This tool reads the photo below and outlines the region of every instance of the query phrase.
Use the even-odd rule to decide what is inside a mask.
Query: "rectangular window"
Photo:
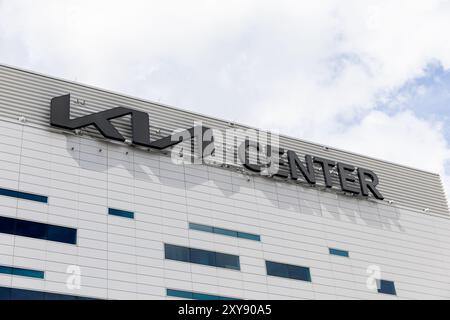
[[[258,235],[243,232],[235,231],[227,229],[215,227],[199,224],[193,223],[189,223],[189,228],[193,230],[201,231],[206,232],[218,234],[227,236],[240,238],[250,240],[256,241],[260,241],[260,236]]]
[[[396,295],[396,291],[394,282],[393,281],[383,280],[379,280],[378,283],[378,292],[381,293],[393,295]]]
[[[117,209],[109,208],[108,212],[110,216],[111,215],[127,218],[132,219],[134,219],[134,212],[122,210]]]
[[[91,298],[78,296],[67,295],[63,294],[51,293],[39,291],[20,289],[11,288],[5,287],[0,287],[0,300],[96,300],[95,298]]]
[[[167,244],[165,244],[165,259],[180,261],[186,262],[190,262],[190,255],[189,248],[178,246]]]
[[[234,255],[220,253],[216,253],[216,266],[219,267],[231,269],[240,270],[240,268],[239,257]]]
[[[181,261],[186,262],[217,267],[225,268],[229,269],[240,270],[240,265],[239,256],[221,253],[199,249],[189,248],[175,245],[165,244],[165,258],[171,260]]]
[[[12,190],[8,189],[0,188],[0,195],[5,196],[23,199],[28,200],[35,201],[43,203],[48,203],[48,197],[40,195]]]
[[[207,265],[212,266],[216,266],[216,253],[214,252],[204,250],[196,249],[190,249],[190,262],[193,263]]]
[[[13,267],[7,266],[0,266],[0,273],[5,274],[20,276],[35,278],[43,279],[44,277],[44,272],[42,271],[27,269]]]
[[[204,300],[241,300],[239,299],[233,298],[207,294],[185,291],[180,290],[166,289],[167,296],[169,296],[181,298],[185,299]]]
[[[2,233],[33,238],[52,241],[71,244],[76,244],[77,230],[72,228],[65,227],[29,221],[6,217],[0,217],[0,232]]]
[[[206,232],[213,233],[213,227],[199,224],[191,223],[189,223],[189,228],[193,230],[201,231]]]
[[[298,266],[268,261],[266,261],[266,267],[268,275],[299,280],[311,282],[311,277],[309,268],[300,266]]]
[[[347,251],[333,248],[329,248],[329,253],[332,255],[340,256],[345,257],[349,257],[349,252]]]

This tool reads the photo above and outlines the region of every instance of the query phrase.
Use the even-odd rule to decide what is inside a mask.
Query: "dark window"
[[[11,288],[0,287],[0,300],[11,300]]]
[[[276,262],[266,261],[266,267],[268,275],[299,280],[311,282],[311,277],[309,268],[305,267],[279,263]]]
[[[288,266],[285,264],[278,263],[274,262],[266,261],[266,267],[268,276],[269,275],[275,276],[288,278],[289,276],[288,270]]]
[[[309,268],[305,267],[288,265],[288,270],[289,278],[299,280],[311,282],[311,280]]]
[[[10,234],[14,234],[15,232],[15,219],[11,218],[4,217],[0,217],[0,231],[1,233]]]
[[[108,213],[111,215],[128,218],[130,219],[134,219],[134,212],[122,210],[117,209],[109,208]]]
[[[216,253],[216,266],[219,267],[240,270],[240,266],[239,257],[234,255],[220,253]]]
[[[165,258],[167,259],[179,261],[188,262],[205,265],[218,267],[237,270],[240,270],[239,256],[232,255],[220,253],[204,250],[184,247],[167,244],[165,244]]]
[[[18,198],[23,199],[40,202],[45,203],[49,202],[48,201],[48,197],[29,193],[12,190],[8,189],[0,188],[0,195]]]
[[[185,291],[180,290],[166,289],[167,296],[177,297],[186,299],[205,300],[239,300],[239,299],[208,294],[200,293]]]
[[[12,289],[11,292],[11,300],[44,300],[44,294],[43,292],[28,290]]]
[[[16,235],[40,239],[46,239],[47,227],[47,225],[45,224],[21,220],[17,220],[16,223]]]
[[[329,248],[329,252],[331,255],[335,255],[345,257],[349,257],[349,252],[347,251],[333,248]]]
[[[64,242],[65,243],[76,244],[77,232],[77,230],[75,229],[64,227],[52,225],[48,225],[47,234],[47,240],[54,241]]]
[[[72,228],[58,226],[35,222],[16,219],[3,217],[0,217],[0,232],[8,234],[46,240],[59,242],[71,244],[76,244],[77,230]]]
[[[189,223],[189,227],[190,229],[200,231],[212,233],[228,236],[241,238],[244,239],[256,241],[260,241],[260,236],[258,235],[226,229],[215,227],[199,224],[193,223]]]
[[[178,246],[167,244],[165,244],[165,258],[167,259],[181,261],[186,262],[190,262],[189,248]]]
[[[196,249],[190,249],[190,262],[200,264],[212,266],[216,266],[216,253],[214,252],[204,250]]]
[[[387,294],[396,295],[396,291],[394,282],[393,281],[383,280],[379,280],[379,283],[378,292],[381,293]]]
[[[77,296],[53,293],[44,292],[31,290],[19,289],[3,287],[0,287],[0,300],[60,300],[97,300],[92,298]]]

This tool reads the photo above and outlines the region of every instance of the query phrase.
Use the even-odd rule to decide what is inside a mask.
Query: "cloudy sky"
[[[187,1],[117,0],[0,0],[0,62],[84,83],[271,130],[312,141],[439,173],[450,195],[450,1],[421,0],[356,1],[244,0],[193,0]]]

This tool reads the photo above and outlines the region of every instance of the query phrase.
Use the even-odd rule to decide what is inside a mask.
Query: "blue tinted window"
[[[220,253],[204,250],[184,247],[167,244],[165,244],[165,258],[167,259],[188,262],[205,265],[225,268],[237,270],[240,270],[239,256],[232,255]]]
[[[387,294],[396,295],[396,291],[394,282],[393,281],[383,280],[379,280],[379,285],[378,292],[381,293]]]
[[[44,272],[42,271],[26,269],[18,268],[13,268],[12,270],[12,274],[14,275],[21,276],[44,279]]]
[[[238,237],[240,238],[256,241],[260,241],[260,236],[258,235],[246,233],[240,232],[238,232]]]
[[[267,274],[270,275],[275,276],[288,278],[289,276],[288,269],[287,265],[284,264],[267,261],[266,260],[266,264]]]
[[[213,227],[214,233],[228,236],[237,237],[238,235],[236,231],[234,231],[226,229],[219,228]]]
[[[96,300],[93,298],[84,297],[78,296],[66,295],[64,294],[50,293],[38,291],[12,288],[0,287],[0,300],[60,300]]]
[[[194,230],[208,232],[213,233],[213,227],[199,224],[191,223],[189,223],[189,228]]]
[[[331,248],[329,248],[329,252],[331,255],[335,255],[345,257],[349,257],[349,255],[348,251],[342,250]]]
[[[217,253],[216,256],[216,266],[219,267],[240,270],[240,264],[239,257],[234,255],[225,254],[221,253]]]
[[[197,249],[190,249],[190,262],[200,264],[212,266],[216,266],[216,256],[215,252]]]
[[[204,300],[239,300],[239,299],[208,294],[192,292],[179,290],[167,289],[166,292],[167,292],[167,296],[171,296],[176,297],[187,299]]]
[[[165,244],[165,257],[166,259],[175,260],[179,261],[190,262],[190,258],[189,249],[185,247],[178,246],[167,244]]]
[[[12,268],[10,267],[4,266],[0,266],[0,273],[3,274],[12,274]]]
[[[266,261],[267,274],[273,276],[288,278],[298,280],[306,281],[310,282],[311,280],[310,272],[309,268],[305,267],[279,263],[276,262]]]
[[[227,229],[215,227],[199,224],[193,223],[189,223],[189,227],[190,229],[200,231],[212,233],[228,236],[241,238],[244,239],[256,241],[260,241],[260,237],[259,235],[251,234],[243,232],[235,231]]]
[[[4,274],[8,274],[12,275],[30,277],[35,278],[39,278],[43,279],[44,277],[44,272],[42,271],[27,269],[13,267],[7,266],[0,266],[0,273]]]
[[[11,300],[44,300],[44,294],[43,292],[28,290],[18,290],[12,289],[11,292]]]
[[[0,232],[8,234],[46,240],[59,242],[71,244],[76,244],[77,230],[72,228],[58,226],[35,222],[16,219],[3,217],[0,217]]]
[[[134,212],[122,210],[117,209],[109,208],[109,214],[111,215],[128,218],[130,219],[134,219]]]
[[[11,290],[10,288],[0,287],[0,300],[10,300],[11,298]]]
[[[183,291],[179,290],[168,289],[166,290],[167,296],[177,297],[187,299],[193,299],[193,296],[192,292]]]
[[[307,281],[311,282],[311,278],[309,268],[305,267],[288,265],[288,270],[289,278],[298,280]]]
[[[48,201],[48,197],[39,195],[23,192],[21,192],[13,190],[8,189],[0,188],[0,195],[18,198],[23,199],[40,202],[45,203],[49,202]]]

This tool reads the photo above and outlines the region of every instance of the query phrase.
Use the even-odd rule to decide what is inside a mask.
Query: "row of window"
[[[20,289],[4,287],[0,287],[0,300],[97,300],[97,299],[79,296],[67,295],[63,294],[51,293],[39,291]]]
[[[199,293],[186,291],[170,289],[167,289],[166,292],[167,296],[182,298],[186,299],[201,300],[239,300],[239,299],[214,295]]]
[[[169,244],[165,244],[165,259],[199,264],[236,270],[240,270],[239,256],[198,249],[191,248]],[[310,270],[308,267],[293,265],[270,261],[266,261],[266,269],[267,275],[285,278],[310,282],[312,282]],[[378,286],[378,292],[388,294],[396,294],[394,282],[385,280],[380,280]],[[348,257],[348,252],[346,251],[334,249],[330,249],[331,254]],[[192,293],[178,293],[179,297],[191,299]],[[185,295],[191,295],[189,297]],[[337,250],[332,252],[332,250]]]
[[[0,233],[8,234],[52,241],[71,244],[76,244],[77,234],[77,230],[72,228],[35,222],[29,221],[6,217],[0,217]]]
[[[210,226],[199,224],[193,223],[189,223],[189,227],[190,229],[200,231],[212,233],[228,236],[240,238],[257,241],[260,241],[260,236],[258,235],[243,232],[226,229]]]
[[[22,220],[5,217],[0,217],[0,233],[10,234],[20,236],[72,244],[76,244],[77,230],[72,228]],[[239,256],[209,251],[205,250],[165,244],[165,258],[167,259],[218,267],[236,270],[240,270],[240,263]],[[273,276],[305,281],[311,281],[310,268],[285,264],[270,261],[266,261],[267,274]],[[210,226],[193,223],[189,223],[189,229],[257,241],[261,240],[259,235]],[[24,192],[0,188],[0,195],[12,197],[45,203],[48,203],[48,197]],[[10,267],[0,266],[0,273],[30,277],[39,278],[44,278],[44,272],[40,271]],[[386,280],[380,280],[378,284],[378,293],[396,294],[395,286],[394,282]],[[134,212],[119,209],[109,208],[107,214],[126,218],[134,219]],[[344,257],[349,257],[349,252],[347,251],[334,248],[329,248],[329,254]]]
[[[166,259],[199,264],[230,269],[240,270],[240,262],[238,256],[210,251],[179,246],[169,244],[165,244],[165,257]]]
[[[44,272],[42,271],[27,269],[19,268],[8,266],[0,266],[0,272],[1,274],[5,274],[19,276],[20,276],[43,279],[44,277]]]

